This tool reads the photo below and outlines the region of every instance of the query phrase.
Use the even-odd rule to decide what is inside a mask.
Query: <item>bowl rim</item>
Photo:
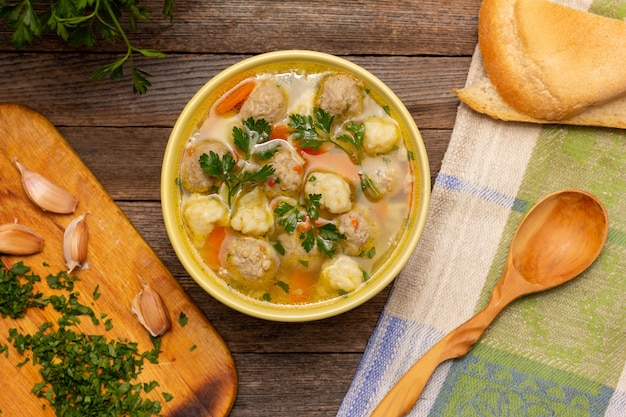
[[[211,296],[232,309],[251,316],[271,321],[294,322],[318,320],[335,316],[353,309],[371,299],[393,281],[404,267],[417,246],[425,225],[430,199],[430,171],[427,154],[420,132],[411,114],[394,92],[376,76],[357,64],[344,58],[322,52],[295,49],[269,52],[246,58],[226,68],[207,81],[191,98],[180,113],[170,134],[164,154],[160,180],[162,213],[169,240],[181,264],[193,280]],[[206,100],[213,91],[237,76],[257,68],[272,64],[288,63],[292,61],[326,65],[354,74],[385,99],[394,110],[405,126],[415,152],[414,159],[417,166],[419,183],[413,192],[419,199],[408,219],[411,224],[407,226],[411,233],[403,233],[398,241],[406,246],[403,251],[392,251],[393,263],[386,261],[383,265],[386,276],[373,278],[358,290],[345,296],[343,302],[336,299],[326,302],[287,307],[253,300],[244,301],[244,296],[219,283],[220,278],[211,270],[200,265],[192,251],[186,250],[189,246],[179,226],[178,199],[176,180],[178,168],[177,154],[187,140],[184,134],[199,117],[199,112],[207,105]],[[207,274],[209,279],[200,279]]]

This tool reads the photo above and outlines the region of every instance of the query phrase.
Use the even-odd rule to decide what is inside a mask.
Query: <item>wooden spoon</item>
[[[564,190],[546,196],[527,213],[513,237],[503,275],[497,283],[485,308],[442,339],[418,360],[396,384],[372,413],[372,417],[391,417],[404,415],[411,410],[437,366],[447,360],[465,355],[478,340],[497,315],[511,302],[522,296],[552,288],[570,280],[585,270],[599,256],[608,234],[608,215],[602,203],[594,196],[584,191],[576,190]]]

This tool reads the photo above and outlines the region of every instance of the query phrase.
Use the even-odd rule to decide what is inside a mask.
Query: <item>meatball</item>
[[[296,196],[301,189],[304,175],[304,166],[305,162],[299,154],[289,145],[285,143],[285,145],[279,146],[277,151],[268,162],[274,169],[274,173],[265,184],[265,190],[267,195],[271,198],[281,195],[288,196]]]
[[[232,228],[245,234],[258,236],[266,234],[272,230],[274,222],[273,213],[268,200],[260,187],[256,187],[251,191],[242,195],[236,200],[231,218],[231,224]]]
[[[331,213],[338,214],[346,212],[350,210],[352,206],[352,197],[350,185],[345,179],[338,175],[330,173],[319,172],[315,172],[309,176],[305,186],[305,192],[307,196],[311,194],[321,194],[320,205]]]
[[[379,199],[388,196],[394,195],[399,189],[401,170],[398,163],[395,159],[381,158],[366,158],[363,162],[363,170],[369,177],[379,193],[377,196],[367,194],[374,199]]]
[[[235,282],[249,290],[254,290],[260,288],[272,280],[278,269],[279,265],[279,261],[278,256],[275,250],[267,241],[256,238],[248,237],[232,237],[225,241],[220,250],[220,259],[228,272],[221,271]]]
[[[215,179],[206,174],[200,165],[199,159],[202,154],[208,154],[212,151],[221,156],[229,152],[227,146],[220,142],[207,140],[191,147],[186,151],[181,164],[182,185],[189,191],[193,193],[204,193],[209,191],[215,184]]]
[[[308,253],[303,247],[298,233],[290,234],[283,233],[277,237],[278,242],[284,249],[285,256],[281,256],[281,265],[290,268],[300,268],[315,269],[319,267],[324,258],[315,245]]]
[[[357,256],[371,249],[374,243],[377,233],[377,228],[375,222],[373,222],[367,211],[358,205],[352,210],[337,217],[337,228],[339,232],[345,236],[345,240],[341,240],[344,251],[347,255]]]
[[[336,296],[351,292],[357,289],[364,281],[364,272],[355,260],[345,255],[340,255],[335,258],[327,262],[322,268],[320,276],[320,281],[318,285],[318,292],[322,297]]]
[[[185,225],[188,229],[194,245],[198,248],[203,247],[207,236],[211,233],[216,225],[225,226],[228,224],[229,214],[229,209],[219,196],[211,195],[195,195],[186,200],[182,208],[184,221]]]
[[[365,130],[363,141],[363,148],[368,154],[373,155],[388,153],[396,147],[400,139],[400,135],[398,125],[393,119],[389,118],[374,117],[368,119],[364,122]]]
[[[363,83],[353,77],[345,74],[330,75],[324,80],[321,89],[318,100],[318,107],[332,115],[353,115],[361,112],[363,96]]]
[[[281,120],[286,116],[287,108],[287,101],[284,93],[277,85],[271,82],[262,82],[255,88],[243,104],[240,110],[240,115],[244,121],[251,117],[255,119],[264,119],[269,123],[274,123]]]

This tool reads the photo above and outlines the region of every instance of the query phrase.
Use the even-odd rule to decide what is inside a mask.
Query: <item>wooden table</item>
[[[476,27],[480,0],[429,0],[305,1],[177,0],[173,25],[161,17],[162,1],[146,0],[140,2],[149,10],[152,22],[130,36],[135,44],[168,52],[168,59],[139,59],[139,67],[155,75],[147,95],[133,95],[129,78],[92,84],[89,80],[94,69],[117,59],[124,45],[103,42],[90,49],[74,49],[53,36],[37,40],[34,45],[17,51],[9,45],[10,30],[0,22],[0,102],[16,102],[42,113],[59,129],[225,340],[233,354],[239,373],[239,391],[231,416],[334,416],[348,389],[389,292],[389,288],[364,305],[341,316],[312,323],[290,324],[262,321],[231,310],[210,297],[185,272],[171,248],[162,222],[159,189],[161,160],[171,128],[184,105],[203,84],[221,70],[249,55],[282,49],[309,49],[335,54],[351,60],[375,74],[395,91],[415,118],[429,153],[432,179],[436,176],[448,143],[459,103],[450,90],[463,85],[477,41]]]

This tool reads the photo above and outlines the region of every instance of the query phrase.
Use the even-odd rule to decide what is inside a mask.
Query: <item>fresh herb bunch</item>
[[[320,108],[315,108],[312,115],[306,115],[294,114],[290,115],[290,119],[289,126],[295,130],[291,133],[301,148],[317,151],[322,146],[326,143],[332,144],[346,153],[354,164],[358,166],[361,178],[361,186],[363,190],[368,189],[376,197],[380,196],[380,192],[362,166],[362,145],[365,132],[365,125],[362,123],[349,122],[345,127],[347,132],[335,137],[332,133],[332,128],[334,117]]]
[[[26,44],[31,44],[34,38],[50,33],[55,33],[70,45],[92,47],[97,43],[98,35],[104,40],[114,40],[119,37],[123,40],[126,46],[126,54],[117,61],[97,69],[92,76],[91,81],[99,81],[108,77],[113,80],[123,77],[123,66],[127,61],[130,66],[134,93],[145,94],[151,84],[147,78],[152,75],[138,68],[133,57],[138,54],[148,57],[164,58],[165,54],[154,49],[138,48],[131,43],[120,21],[126,12],[131,31],[136,31],[138,22],[148,22],[148,14],[145,8],[139,6],[139,0],[63,0],[51,1],[23,0],[0,0],[0,19],[4,19],[13,33],[10,40],[18,50]],[[175,0],[164,0],[163,15],[172,21]]]
[[[293,234],[296,230],[300,230],[299,238],[302,242],[302,246],[308,253],[317,245],[319,251],[331,259],[337,251],[337,245],[339,241],[346,238],[338,230],[335,224],[328,222],[320,221],[320,216],[319,214],[321,194],[309,194],[302,204],[292,205],[283,201],[273,211],[278,215],[277,224],[283,227],[288,234]]]

